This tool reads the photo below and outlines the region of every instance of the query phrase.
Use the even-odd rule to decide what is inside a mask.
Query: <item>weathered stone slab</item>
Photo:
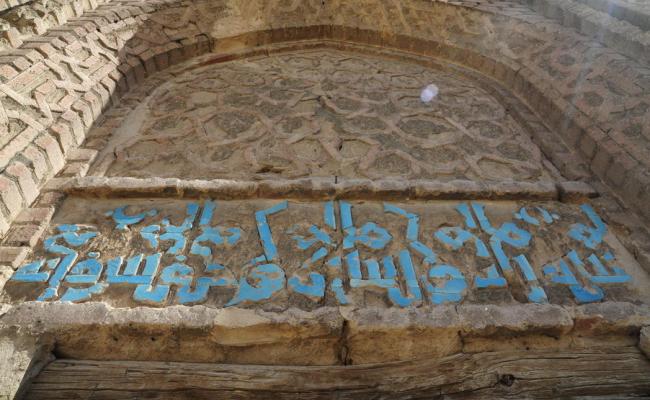
[[[43,365],[50,360],[49,352],[52,346],[45,337],[39,337],[27,329],[16,327],[9,328],[0,328],[0,372],[0,399],[11,399],[18,398],[23,391],[25,386],[24,383],[39,372]]]
[[[444,201],[389,203],[348,201],[305,202],[274,200],[233,201],[141,199],[102,200],[71,197],[63,204],[31,259],[5,285],[6,299],[13,303],[30,300],[75,302],[100,301],[116,307],[188,305],[203,304],[209,307],[239,307],[278,311],[294,307],[309,311],[325,306],[351,305],[356,307],[405,308],[446,304],[481,304],[514,305],[528,303],[570,305],[606,301],[647,302],[649,283],[647,275],[611,233],[593,208],[555,202],[458,202]]]
[[[639,343],[639,347],[644,354],[650,359],[650,327],[646,327],[641,330]]]
[[[574,319],[575,323],[574,332],[583,335],[626,334],[636,334],[642,327],[650,325],[650,308],[647,304],[639,305],[635,305],[627,303],[605,302],[601,303],[587,304],[575,307],[573,310]]]
[[[8,310],[0,321],[0,327],[19,328],[34,334],[54,338],[56,342],[56,352],[59,357],[112,360],[140,360],[218,362],[248,364],[309,365],[331,365],[339,363],[339,350],[343,324],[343,319],[336,309],[326,307],[310,312],[293,308],[280,313],[238,308],[217,309],[200,306],[189,307],[175,306],[164,308],[151,308],[143,307],[114,309],[102,303],[70,304],[60,303],[28,302]]]
[[[226,179],[200,180],[183,180],[175,178],[84,177],[75,179],[55,179],[54,185],[47,187],[83,197],[146,197],[150,198],[171,197],[192,199],[209,197],[221,200],[240,200],[262,198],[313,200],[347,199],[352,200],[517,200],[544,201],[555,200],[578,203],[598,196],[597,192],[589,185],[583,182],[517,182],[513,181],[491,182],[481,182],[465,180],[440,181],[434,180],[380,179],[380,180],[332,178],[305,178],[293,180],[280,179],[253,181]]]
[[[535,349],[566,351],[572,348],[608,345],[636,346],[640,327],[650,323],[650,308],[626,303],[604,302],[618,313],[605,313],[591,322],[589,330],[584,329],[584,316],[577,313],[572,306],[523,304],[506,306],[473,304],[425,306],[416,308],[381,307],[325,306],[308,312],[294,307],[277,312],[235,307],[217,308],[201,305],[187,306],[116,308],[97,302],[77,304],[58,302],[27,302],[7,308],[0,320],[0,330],[21,330],[31,335],[49,338],[56,343],[56,355],[65,358],[107,360],[171,361],[274,365],[354,365],[413,360],[434,359],[454,354]]]

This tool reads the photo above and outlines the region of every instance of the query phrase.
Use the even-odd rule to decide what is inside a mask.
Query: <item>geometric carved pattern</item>
[[[165,82],[147,97],[143,90],[132,93],[125,101],[129,104],[138,104],[108,141],[98,173],[105,171],[112,176],[182,176],[188,178],[294,178],[311,176],[379,179],[383,177],[496,180],[547,180],[555,178],[542,164],[542,154],[523,129],[497,100],[475,84],[454,74],[407,63],[334,51],[299,52],[200,67],[202,59],[181,65],[155,78]],[[430,103],[420,101],[420,90],[431,82],[440,88],[440,95]]]

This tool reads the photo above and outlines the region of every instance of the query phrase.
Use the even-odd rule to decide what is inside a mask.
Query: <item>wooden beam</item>
[[[620,398],[646,396],[650,399],[650,361],[635,347],[616,347],[573,350],[492,352],[473,354],[459,354],[439,359],[374,365],[307,367],[232,365],[185,363],[58,360],[49,364],[33,382],[26,397],[33,400],[78,399],[230,399],[386,399],[443,398],[447,399],[502,398],[510,399],[571,397],[592,398]]]

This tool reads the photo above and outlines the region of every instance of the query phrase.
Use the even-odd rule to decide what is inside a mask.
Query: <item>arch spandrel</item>
[[[59,356],[33,382],[30,395],[48,398],[71,385],[70,367],[136,397],[162,390],[215,394],[215,376],[228,370],[218,392],[255,397],[250,385],[265,393],[320,396],[337,383],[341,395],[404,397],[429,393],[518,396],[527,390],[540,396],[603,394],[602,380],[592,372],[602,364],[613,382],[607,393],[643,393],[648,389],[646,352],[649,294],[647,242],[647,57],[642,53],[645,21],[639,5],[616,0],[616,8],[635,11],[618,17],[583,1],[400,1],[150,1],[119,1],[77,6],[78,17],[43,34],[21,33],[20,41],[8,40],[0,69],[4,127],[0,163],[0,266],[7,279],[1,295],[0,346],[30,345],[31,359],[41,361],[38,351]],[[420,91],[431,82],[441,90],[431,104],[420,101]],[[156,374],[170,367],[163,362],[175,362],[171,386],[157,382]],[[201,381],[187,381],[186,368],[211,375]],[[238,380],[241,370],[230,364],[244,364],[255,377]],[[72,392],[99,394],[83,383]],[[224,363],[214,370],[194,363]],[[131,372],[148,378],[129,381]],[[475,376],[485,368],[497,373]],[[304,380],[316,370],[320,378]],[[605,35],[589,32],[596,25]],[[607,18],[618,18],[615,30]]]

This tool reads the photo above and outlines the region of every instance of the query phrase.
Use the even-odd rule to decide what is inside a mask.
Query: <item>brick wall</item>
[[[138,45],[133,36],[157,7],[164,7],[164,2],[142,2],[136,5],[128,4],[137,2],[117,2],[86,13],[81,17],[73,18],[66,24],[50,29],[43,35],[26,39],[20,48],[0,52],[0,92],[2,124],[0,128],[0,232],[6,233],[10,223],[29,205],[36,199],[42,186],[65,166],[65,158],[82,143],[88,130],[106,108],[117,101],[118,97],[140,83],[148,73],[209,50],[208,40],[204,35],[188,33],[187,37],[171,40],[167,37],[155,53]]]
[[[0,0],[0,50],[7,50],[21,46],[25,40],[45,34],[48,29],[56,27],[65,23],[72,17],[80,17],[85,11],[96,8],[100,2],[105,4],[106,0],[61,0],[37,1],[15,0]]]

